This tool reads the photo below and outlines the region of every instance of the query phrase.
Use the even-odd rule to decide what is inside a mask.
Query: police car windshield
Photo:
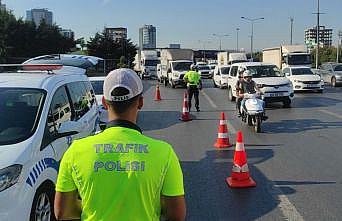
[[[104,80],[90,80],[91,83],[93,88],[96,95],[103,95],[103,88]]]
[[[8,145],[18,143],[23,141],[30,137],[35,131],[40,118],[40,113],[44,102],[45,94],[44,90],[38,89],[8,88],[0,88],[0,145]]]
[[[247,69],[251,71],[253,76],[253,78],[273,77],[284,77],[284,74],[274,65],[264,65],[260,66],[248,66]]]

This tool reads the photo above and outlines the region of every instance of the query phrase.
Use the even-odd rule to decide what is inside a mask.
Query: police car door
[[[95,95],[89,82],[85,81],[81,81],[77,82],[72,82],[67,85],[72,104],[73,111],[73,115],[72,120],[75,121],[80,122],[82,126],[82,131],[75,136],[79,138],[85,137],[91,135],[96,131],[99,120],[98,110],[97,108]]]
[[[54,164],[58,165],[58,163],[67,149],[70,145],[72,140],[72,136],[62,136],[62,137],[58,134],[58,130],[62,123],[69,121],[71,121],[72,114],[71,109],[65,86],[60,86],[54,94],[50,105],[43,138],[42,145],[41,149],[45,149],[49,145],[53,147],[54,156],[49,156],[45,154],[45,158],[44,160],[48,159],[52,165]]]

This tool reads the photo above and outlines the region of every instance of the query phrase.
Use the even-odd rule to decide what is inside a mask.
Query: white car
[[[83,69],[72,67],[64,67],[60,65],[22,65],[23,70],[11,73],[5,70],[4,65],[0,65],[0,72],[0,206],[0,221],[20,221],[54,220],[53,204],[54,194],[54,189],[61,159],[73,140],[93,134],[98,128],[98,109],[93,89]]]
[[[311,69],[311,68],[302,66],[304,67],[288,67],[283,69],[283,72],[288,79],[290,79],[293,85],[294,91],[308,91],[308,90],[312,91],[316,91],[322,93],[324,88],[324,83],[320,76],[318,74],[314,74]]]
[[[205,64],[206,65],[201,64],[199,65],[197,64],[196,66],[201,77],[202,78],[210,78],[212,77],[210,68],[209,66]]]
[[[222,88],[227,87],[228,83],[228,78],[230,67],[231,66],[216,66],[214,72],[213,78],[213,82],[215,87],[219,87]]]
[[[294,97],[294,93],[293,88],[291,81],[284,76],[284,75],[275,65],[266,63],[258,62],[244,62],[242,63],[236,63],[231,65],[229,74],[228,79],[228,94],[229,100],[234,101],[236,97],[236,84],[238,80],[238,71],[239,67],[246,69],[251,71],[253,75],[253,79],[256,83],[260,90],[262,94],[262,99],[267,103],[278,102],[282,102],[284,105],[284,107],[290,107],[292,101]]]
[[[104,99],[103,94],[103,88],[105,77],[103,76],[99,77],[89,77],[90,82],[92,85],[94,89],[96,97],[97,102],[99,106],[100,122],[100,128],[103,129],[105,128],[107,123],[108,123],[108,110],[104,107],[103,103]]]

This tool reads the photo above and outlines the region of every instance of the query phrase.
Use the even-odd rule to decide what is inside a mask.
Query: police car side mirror
[[[80,122],[72,121],[68,121],[61,123],[61,124],[58,130],[58,137],[62,137],[74,135],[80,133],[82,130],[82,124]]]

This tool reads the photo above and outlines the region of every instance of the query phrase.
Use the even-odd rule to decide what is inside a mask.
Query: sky
[[[34,8],[46,8],[53,12],[53,18],[55,23],[63,28],[71,29],[75,32],[76,38],[83,37],[88,38],[102,31],[104,27],[126,27],[128,31],[128,37],[137,45],[139,28],[145,24],[151,24],[157,27],[157,47],[166,47],[171,43],[180,43],[182,48],[204,49],[219,49],[219,38],[212,35],[230,35],[222,38],[222,49],[236,49],[236,28],[239,28],[239,48],[249,50],[250,45],[251,25],[240,17],[258,18],[262,17],[266,18],[256,22],[254,28],[254,46],[255,50],[290,43],[290,17],[294,17],[294,27],[293,42],[297,44],[304,44],[304,29],[316,26],[316,16],[312,13],[317,12],[317,0],[212,0],[208,1],[190,0],[173,0],[169,1],[155,0],[34,0],[2,0],[8,9],[11,9],[16,16],[26,18],[26,10]],[[333,29],[333,44],[337,44],[337,31],[342,29],[342,0],[320,0],[320,11],[325,14],[321,15],[321,24]]]

